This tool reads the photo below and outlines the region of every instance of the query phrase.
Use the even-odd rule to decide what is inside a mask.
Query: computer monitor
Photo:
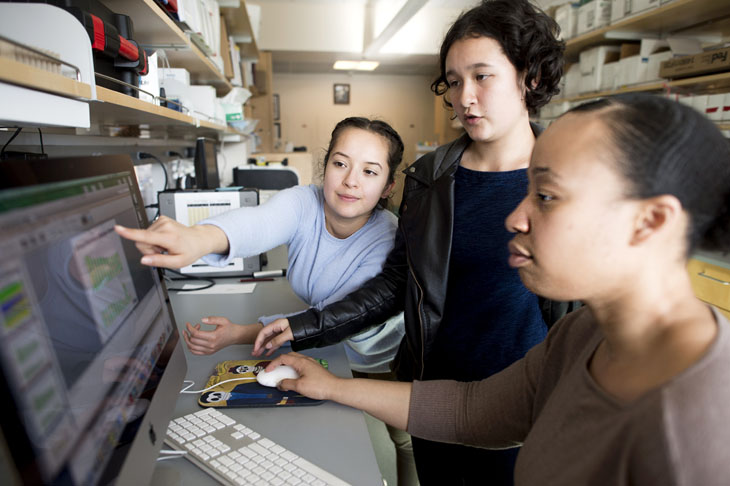
[[[197,139],[194,162],[195,170],[196,185],[197,189],[215,189],[220,187],[220,182],[217,164],[216,149],[216,141],[212,139],[202,137]]]
[[[115,222],[130,227],[146,227],[147,221],[131,158],[127,156],[102,156],[97,157],[31,161],[4,161],[0,166],[0,357],[0,390],[3,410],[0,414],[0,449],[8,450],[15,475],[25,484],[148,484],[186,371],[186,363],[159,270],[140,265],[140,254],[133,243],[120,238],[112,229]]]

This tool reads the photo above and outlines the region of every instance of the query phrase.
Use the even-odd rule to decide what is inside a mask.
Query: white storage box
[[[725,93],[724,97],[723,106],[723,113],[722,120],[725,121],[730,121],[730,93]]]
[[[611,8],[611,0],[593,0],[580,6],[578,13],[578,18],[577,35],[579,35],[610,24]]]
[[[708,95],[694,95],[692,98],[692,102],[691,106],[704,115],[706,114],[706,112],[708,101]]]
[[[190,74],[186,69],[182,68],[159,68],[159,75],[160,83],[164,84],[166,80],[173,80],[189,87],[190,83]]]
[[[634,55],[621,59],[619,62],[618,87],[636,84],[645,78],[645,72],[648,64],[642,63],[641,55]]]
[[[575,36],[577,33],[578,11],[579,7],[573,3],[566,3],[556,8],[555,13],[555,20],[558,24],[560,28],[560,32],[559,39],[569,39]]]
[[[580,67],[578,63],[577,63],[570,66],[565,75],[565,96],[571,96],[575,95],[579,93],[580,87],[581,76]]]
[[[632,0],[631,13],[636,13],[644,11],[655,8],[660,5],[660,0]]]
[[[600,91],[610,91],[614,90],[618,88],[618,84],[617,80],[619,69],[619,61],[604,64],[602,70],[600,82]]]
[[[603,68],[606,63],[618,60],[620,53],[620,46],[600,46],[582,51],[579,56],[580,62],[579,62],[581,74],[580,89],[581,93],[597,91],[601,90],[603,72]]]
[[[672,58],[672,51],[664,51],[662,52],[650,54],[648,57],[647,66],[645,73],[645,77],[644,81],[648,82],[660,80],[662,78],[659,75],[660,66],[662,62]]]
[[[612,0],[611,5],[611,13],[610,22],[614,23],[622,19],[631,13],[632,0]]]
[[[193,112],[191,115],[197,118],[212,121],[216,116],[216,92],[214,87],[205,85],[207,86],[190,86],[189,89],[190,98]]]
[[[705,111],[706,116],[710,119],[714,121],[718,121],[722,120],[725,94],[718,94],[708,95],[707,99],[707,103]]]
[[[579,57],[579,62],[581,74],[592,74],[604,64],[608,62],[612,62],[618,60],[620,53],[620,46],[598,46],[580,52]]]

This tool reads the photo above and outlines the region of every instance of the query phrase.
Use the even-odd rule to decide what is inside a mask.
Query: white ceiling
[[[260,50],[272,52],[274,73],[333,73],[332,64],[339,59],[355,60],[365,58],[363,52],[367,46],[386,26],[408,0],[246,0],[247,6],[260,6],[260,23],[257,43]],[[478,4],[480,0],[426,0],[424,5],[385,43],[378,53],[366,58],[381,62],[374,74],[418,74],[431,76],[436,74],[438,48],[445,32],[460,12]],[[538,0],[534,2],[544,8],[568,0]]]

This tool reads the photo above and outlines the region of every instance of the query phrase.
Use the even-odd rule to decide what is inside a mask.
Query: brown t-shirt
[[[589,309],[584,307],[568,315],[555,325],[544,342],[531,349],[526,356],[502,372],[480,382],[414,381],[410,405],[408,433],[425,439],[490,448],[501,448],[522,445],[516,464],[515,485],[664,485],[709,486],[730,484],[730,340],[727,319],[713,309],[718,326],[717,338],[700,360],[664,385],[627,404],[610,396],[597,385],[588,372],[588,363],[603,336]]]

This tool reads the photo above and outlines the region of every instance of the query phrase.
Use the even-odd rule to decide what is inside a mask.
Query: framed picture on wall
[[[334,86],[334,104],[350,104],[350,84],[339,84],[335,83]]]
[[[280,109],[279,94],[274,94],[272,95],[273,99],[273,120],[277,122],[280,118]]]
[[[274,129],[274,139],[276,140],[280,140],[281,138],[281,123],[277,122],[276,121],[273,125]]]

